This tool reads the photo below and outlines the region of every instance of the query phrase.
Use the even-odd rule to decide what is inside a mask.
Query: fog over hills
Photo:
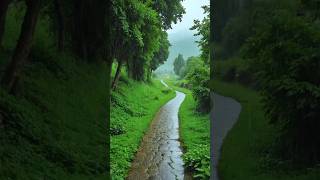
[[[174,60],[178,55],[179,53],[182,54],[185,60],[191,56],[196,56],[200,55],[200,50],[196,41],[201,37],[197,36],[195,38],[194,34],[195,32],[188,29],[193,26],[193,20],[196,19],[202,20],[204,16],[203,13],[203,9],[200,7],[209,3],[209,0],[186,0],[182,2],[184,7],[185,7],[186,13],[183,17],[182,22],[173,25],[172,29],[168,30],[168,36],[171,46],[169,50],[169,56],[167,61],[161,66],[156,70],[156,73],[164,73],[173,72],[173,64]]]
[[[200,38],[198,37],[193,36],[193,31],[188,31],[190,32],[178,32],[171,34],[169,34],[169,38],[171,46],[169,50],[170,54],[168,59],[165,63],[164,65],[160,66],[157,70],[157,72],[164,72],[173,71],[173,64],[174,60],[178,55],[179,53],[182,54],[185,60],[189,57],[192,56],[196,56],[200,54],[200,51],[196,42],[194,42]]]

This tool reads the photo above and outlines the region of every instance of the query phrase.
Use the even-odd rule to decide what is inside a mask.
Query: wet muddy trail
[[[140,145],[140,147],[132,164],[131,169],[127,178],[129,180],[147,180],[151,179],[160,180],[175,180],[177,179],[182,180],[185,178],[184,171],[184,164],[181,156],[182,152],[179,139],[179,123],[178,114],[179,108],[185,97],[183,93],[176,91],[176,97],[163,106],[158,112],[152,122],[148,131],[145,135]]]

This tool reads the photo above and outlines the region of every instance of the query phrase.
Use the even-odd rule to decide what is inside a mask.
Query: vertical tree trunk
[[[117,68],[116,73],[114,79],[112,83],[112,90],[115,90],[120,77],[122,65],[123,63],[121,59],[120,61],[119,59]]]
[[[21,69],[21,67],[28,57],[30,50],[32,46],[33,35],[34,33],[37,21],[40,10],[40,0],[27,0],[26,2],[27,6],[27,10],[24,19],[21,29],[20,36],[18,41],[13,55],[11,61],[10,61],[8,66],[5,71],[5,73],[2,79],[1,84],[10,92],[12,92],[13,87],[19,76]]]
[[[65,32],[64,17],[62,12],[61,1],[59,0],[55,0],[54,3],[55,7],[55,11],[57,19],[58,28],[57,37],[58,35],[57,41],[58,49],[60,52],[63,51],[64,47]]]
[[[2,45],[2,41],[5,29],[5,24],[6,16],[8,8],[9,3],[10,5],[11,0],[0,0],[0,49]]]

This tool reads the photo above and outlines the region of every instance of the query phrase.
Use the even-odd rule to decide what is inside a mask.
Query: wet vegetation
[[[195,179],[210,179],[210,124],[209,115],[205,113],[197,112],[197,102],[193,96],[191,91],[185,88],[178,87],[180,81],[167,80],[168,83],[177,90],[182,92],[186,94],[186,97],[180,108],[179,115],[180,128],[180,132],[183,149],[186,152],[183,156],[184,161],[188,171],[192,172]]]
[[[202,20],[194,19],[194,25],[189,30],[196,30],[197,33],[193,35],[202,37],[197,42],[201,50],[201,55],[198,57],[188,57],[186,62],[180,53],[174,62],[174,73],[178,76],[180,81],[178,86],[187,88],[191,90],[194,97],[197,103],[197,111],[207,113],[210,111],[210,90],[208,84],[210,79],[209,60],[209,36],[210,28],[209,30],[210,19],[209,14],[210,6],[202,6],[203,10],[206,17]]]
[[[106,120],[108,116],[108,103],[105,99],[108,95],[108,64],[104,61],[100,61],[93,57],[88,61],[84,60],[73,53],[69,47],[64,49],[64,53],[60,53],[57,46],[52,14],[49,10],[53,11],[51,3],[36,1],[1,1],[1,3],[8,2],[7,12],[1,9],[0,26],[1,31],[0,66],[0,76],[2,80],[0,91],[0,179],[104,179],[108,178],[108,168],[106,150],[108,149],[106,136],[107,128]],[[69,46],[72,41],[67,41]],[[1,8],[5,7],[0,4]],[[33,23],[37,22],[37,26]]]
[[[0,4],[0,93],[1,97],[0,102],[0,179],[108,179],[110,167],[108,162],[111,157],[111,171],[113,179],[124,179],[143,135],[154,115],[162,105],[174,96],[174,92],[153,79],[153,71],[167,60],[170,46],[166,30],[170,29],[172,24],[179,22],[185,12],[180,0],[147,1],[137,0],[68,0],[64,1],[58,0],[2,0]],[[192,85],[196,101],[191,101],[190,109],[195,109],[207,111],[201,103],[207,88],[203,90],[197,81],[201,81],[202,85],[208,81],[208,66],[198,78],[193,80],[191,72],[198,74],[189,67],[190,73],[185,70],[185,75],[189,77],[187,84]],[[196,21],[194,28],[199,30],[205,27],[204,22]],[[205,167],[195,171],[207,172],[207,163]],[[192,143],[186,143],[189,150]],[[207,41],[201,39],[202,43]]]
[[[203,10],[206,17],[202,20],[194,20],[194,25],[189,29],[196,30],[196,34],[193,36],[200,36],[200,40],[197,43],[201,51],[201,55],[197,57],[193,56],[186,59],[180,54],[176,58],[174,62],[174,71],[177,77],[176,80],[167,80],[172,87],[186,94],[186,98],[181,107],[179,112],[180,124],[181,139],[185,153],[183,156],[187,169],[192,173],[195,179],[210,179],[210,130],[209,111],[211,110],[210,103],[210,93],[209,82],[210,78],[209,65],[209,26],[210,22],[209,17],[210,6],[202,6]]]
[[[143,136],[147,131],[152,120],[157,111],[168,101],[174,97],[175,93],[161,84],[159,80],[154,80],[148,83],[143,83],[130,80],[125,74],[120,78],[118,90],[112,93],[111,102],[112,106],[111,117],[111,154],[111,174],[114,179],[123,179],[126,177],[135,154],[138,149]]]
[[[244,107],[238,123],[230,133],[223,148],[220,170],[223,179],[245,178],[274,179],[318,179],[320,175],[317,165],[320,161],[320,153],[319,139],[315,138],[319,128],[319,94],[319,37],[319,2],[312,0],[305,1],[291,0],[275,1],[236,0],[216,1],[216,10],[213,14],[217,20],[211,22],[217,26],[213,32],[213,47],[215,55],[212,65],[212,78],[232,84],[226,84],[214,81],[212,86],[214,90],[228,96],[235,97]],[[247,158],[233,159],[240,153]],[[233,147],[241,147],[238,153]],[[238,169],[246,163],[246,169]],[[237,83],[251,89],[240,87]],[[249,133],[255,137],[251,139]],[[227,88],[233,89],[233,91],[227,90]],[[261,130],[260,134],[257,130]]]

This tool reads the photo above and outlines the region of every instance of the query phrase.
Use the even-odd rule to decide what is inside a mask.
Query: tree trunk
[[[73,39],[74,42],[73,43],[75,50],[76,54],[80,57],[86,60],[87,60],[88,54],[88,50],[86,38],[87,36],[88,38],[87,29],[90,25],[91,27],[90,23],[87,22],[86,15],[87,12],[89,7],[85,7],[85,0],[74,1],[74,12],[73,16],[74,20]],[[95,28],[93,27],[92,27],[90,28]]]
[[[55,0],[54,3],[55,7],[55,11],[57,19],[58,28],[57,37],[58,35],[57,41],[58,49],[60,52],[63,51],[64,47],[65,32],[64,17],[62,12],[61,1],[59,0]]]
[[[122,65],[123,64],[121,59],[120,61],[119,59],[117,68],[116,73],[114,79],[112,83],[112,90],[115,90],[120,77]]]
[[[15,49],[14,53],[10,62],[5,71],[1,84],[10,92],[12,92],[13,87],[17,80],[18,80],[21,69],[21,67],[28,57],[29,54],[32,46],[33,35],[34,33],[38,17],[40,10],[40,1],[38,0],[30,0],[26,1],[27,6],[27,9],[21,29],[20,36]]]
[[[6,16],[8,8],[9,3],[10,5],[11,0],[0,0],[0,48],[2,45],[2,41],[5,29],[5,24]]]

